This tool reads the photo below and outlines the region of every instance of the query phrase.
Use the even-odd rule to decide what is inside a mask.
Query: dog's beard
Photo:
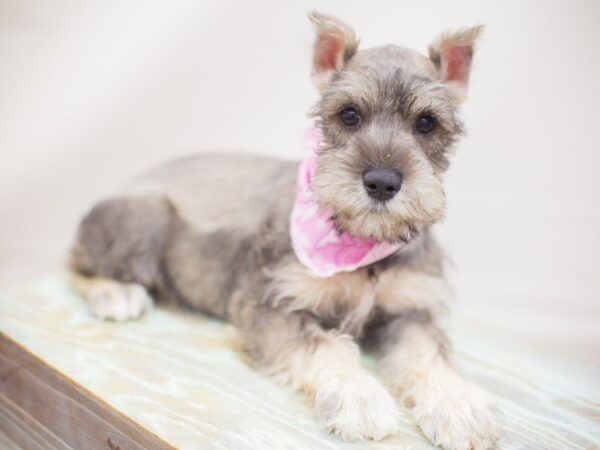
[[[384,203],[373,200],[365,192],[361,178],[351,173],[342,174],[338,171],[320,170],[313,180],[313,187],[320,209],[332,213],[332,218],[339,230],[361,238],[371,239],[380,242],[406,243],[415,238],[421,231],[443,218],[446,204],[444,190],[440,179],[430,171],[413,172],[406,178],[401,190],[395,197]]]
[[[340,232],[347,232],[352,235],[361,238],[371,239],[379,242],[402,243],[408,243],[420,234],[419,233],[431,225],[442,217],[422,216],[418,217],[401,215],[381,207],[386,205],[377,205],[377,207],[368,207],[361,211],[354,210],[350,212],[338,209],[334,210],[332,219]]]

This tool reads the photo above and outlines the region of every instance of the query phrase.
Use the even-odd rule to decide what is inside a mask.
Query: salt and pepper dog
[[[395,45],[360,50],[353,30],[335,18],[314,12],[309,16],[316,30],[312,76],[321,96],[312,113],[315,124],[308,137],[310,156],[302,163],[242,155],[205,155],[169,162],[139,177],[118,194],[97,204],[82,221],[69,259],[75,285],[87,299],[94,316],[120,321],[137,318],[152,306],[153,299],[179,302],[232,323],[238,329],[244,350],[257,368],[307,392],[313,400],[316,416],[322,427],[348,440],[379,440],[397,432],[398,407],[408,408],[423,432],[433,443],[449,450],[487,449],[493,447],[499,433],[496,410],[481,391],[466,382],[450,363],[445,336],[436,324],[450,292],[443,273],[444,255],[429,228],[444,216],[445,204],[443,177],[463,128],[458,109],[465,97],[473,53],[481,27],[441,35],[429,48],[429,56]],[[370,349],[379,359],[381,381],[361,366],[360,347]]]

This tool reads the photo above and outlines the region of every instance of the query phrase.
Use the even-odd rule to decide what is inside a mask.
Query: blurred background
[[[600,364],[600,121],[600,2],[592,1],[388,1],[234,2],[189,0],[154,1],[0,0],[0,285],[19,283],[59,272],[79,218],[99,198],[108,195],[135,174],[163,160],[200,151],[243,151],[289,158],[303,158],[302,137],[307,122],[306,113],[317,97],[309,78],[312,34],[305,14],[312,7],[341,17],[354,27],[364,47],[395,43],[423,50],[441,30],[482,23],[488,25],[476,59],[464,114],[468,129],[447,178],[449,203],[448,218],[438,230],[456,265],[456,315],[472,319],[485,328],[559,355]]]

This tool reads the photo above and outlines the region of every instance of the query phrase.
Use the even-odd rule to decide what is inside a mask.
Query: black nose
[[[379,168],[373,168],[366,171],[363,176],[363,184],[366,191],[370,197],[382,201],[387,201],[394,197],[401,187],[402,183],[402,176],[396,171],[391,169]]]

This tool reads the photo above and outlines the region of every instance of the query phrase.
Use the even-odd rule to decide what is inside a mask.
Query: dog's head
[[[455,143],[464,130],[458,115],[458,109],[465,96],[475,41],[483,28],[479,27],[442,35],[429,48],[429,57],[409,49],[392,45],[359,51],[354,31],[338,19],[313,12],[310,16],[316,31],[313,60],[313,79],[321,94],[313,113],[322,132],[324,141],[313,181],[313,188],[320,208],[331,212],[339,229],[360,237],[383,241],[409,241],[421,230],[444,216],[445,198],[442,179]]]

